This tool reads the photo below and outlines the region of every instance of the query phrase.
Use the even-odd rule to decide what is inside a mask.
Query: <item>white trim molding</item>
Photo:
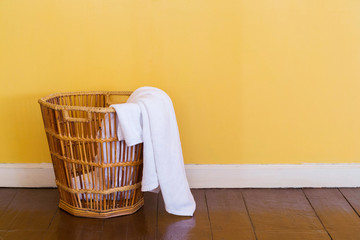
[[[313,187],[360,187],[360,164],[287,164],[251,165],[245,164],[243,165],[186,165],[186,170],[189,182],[191,188],[290,188]]]
[[[263,164],[220,165],[197,165],[189,164],[185,166],[190,188],[289,188],[312,187],[360,187],[360,163],[352,164]],[[51,163],[31,164],[0,164],[0,187],[55,187],[53,168]]]
[[[56,187],[54,174],[53,167],[51,163],[29,163],[27,164],[0,164],[0,187]]]

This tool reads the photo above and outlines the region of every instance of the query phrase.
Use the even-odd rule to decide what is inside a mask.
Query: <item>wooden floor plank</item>
[[[100,240],[102,235],[103,225],[104,219],[87,218],[77,217],[70,214],[60,209],[58,209],[49,227],[49,228],[44,237],[44,239],[49,240],[63,240],[61,239],[68,240],[82,239],[93,240]]]
[[[3,238],[7,231],[5,230],[0,230],[0,240],[4,240],[4,238]]]
[[[258,240],[280,240],[284,239],[301,240],[305,239],[308,240],[328,240],[330,238],[307,200],[301,189],[247,189],[243,191],[244,199],[248,209],[255,231]]]
[[[3,214],[13,199],[17,192],[17,189],[11,188],[0,188],[0,216]],[[0,228],[1,230],[1,225]]]
[[[342,195],[338,189],[303,189],[306,195],[326,228],[334,240],[360,240],[360,219],[358,216]]]
[[[274,231],[261,231],[257,232],[257,236],[259,240],[315,240],[331,239],[330,238],[327,233],[322,230],[317,230],[297,231],[292,230],[290,231],[281,231],[278,230]]]
[[[213,189],[211,190],[206,190],[206,197],[212,230],[213,238],[215,240],[225,239],[228,240],[255,240],[255,236],[243,199],[241,190],[237,189]]]
[[[360,188],[341,188],[339,189],[351,205],[355,210],[360,217]]]
[[[0,217],[0,225],[2,229],[15,230],[46,230],[57,209],[58,201],[58,194],[56,189],[18,189],[18,191],[14,198],[7,208]]]
[[[105,220],[104,224],[103,239],[105,240],[110,239],[135,240],[146,239],[151,240],[156,239],[157,211],[157,206],[158,194],[152,193],[144,193],[144,198],[145,202],[143,207],[138,211],[131,215],[113,218]]]
[[[166,212],[162,196],[160,194],[158,201],[159,205],[158,210],[158,230],[157,239],[172,240],[180,240],[184,239],[191,240],[208,240],[212,238],[210,225],[205,196],[205,190],[192,190],[193,195],[195,199],[197,207],[193,217],[185,217],[177,216],[170,214]]]
[[[6,233],[3,238],[5,240],[42,240],[45,233],[45,231],[33,230],[11,230]]]

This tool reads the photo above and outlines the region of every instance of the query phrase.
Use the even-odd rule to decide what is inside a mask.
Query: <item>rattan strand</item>
[[[96,210],[84,208],[77,208],[68,204],[60,199],[59,206],[60,208],[66,211],[75,216],[85,217],[96,218],[106,218],[122,216],[132,214],[139,210],[144,204],[144,199],[142,199],[142,200],[131,206],[121,208],[114,210]]]
[[[73,137],[65,136],[58,134],[51,130],[47,130],[49,129],[45,130],[47,133],[57,138],[58,139],[67,141],[82,142],[93,142],[98,143],[113,142],[118,140],[116,137],[112,138],[87,138]]]
[[[64,157],[56,153],[51,151],[50,153],[57,158],[61,159],[67,162],[72,163],[78,164],[91,166],[101,168],[117,167],[121,167],[141,165],[142,163],[141,161],[127,162],[109,163],[103,163],[87,162],[79,160],[69,159],[71,158]]]
[[[110,194],[112,193],[121,191],[121,192],[135,189],[139,188],[141,185],[141,183],[137,183],[133,185],[123,186],[125,187],[120,187],[109,189],[104,190],[86,189],[73,189],[66,186],[65,186],[58,181],[56,179],[56,185],[66,191],[71,193],[82,194]]]

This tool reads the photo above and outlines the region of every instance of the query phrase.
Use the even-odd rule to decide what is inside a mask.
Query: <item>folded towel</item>
[[[196,206],[195,202],[190,190],[186,176],[184,165],[180,139],[176,118],[172,102],[168,95],[160,89],[149,87],[143,87],[136,90],[129,98],[127,103],[112,105],[116,110],[118,121],[118,133],[120,132],[119,140],[124,139],[128,145],[140,141],[141,136],[144,143],[143,153],[144,161],[142,187],[142,191],[150,191],[155,189],[160,185],[167,212],[177,215],[188,216],[192,216],[195,210]],[[137,115],[134,105],[123,106],[128,104],[137,104],[141,114]],[[127,110],[130,112],[130,117],[125,117]],[[139,137],[139,129],[142,129],[142,133]]]
[[[140,109],[138,104],[134,103],[128,103],[124,104],[115,104],[110,106],[115,109],[117,116],[117,136],[120,141],[124,140],[128,146],[132,146],[143,142],[142,136],[141,115]]]

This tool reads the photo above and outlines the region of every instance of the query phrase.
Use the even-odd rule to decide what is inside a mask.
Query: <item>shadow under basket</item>
[[[82,217],[105,218],[131,214],[135,212],[143,206],[144,198],[141,190],[142,170],[143,166],[142,143],[134,146],[128,147],[124,141],[118,141],[116,115],[115,110],[108,106],[115,103],[123,103],[132,92],[126,91],[121,92],[78,92],[53,94],[39,100],[56,180],[60,197],[59,207],[73,215]]]

